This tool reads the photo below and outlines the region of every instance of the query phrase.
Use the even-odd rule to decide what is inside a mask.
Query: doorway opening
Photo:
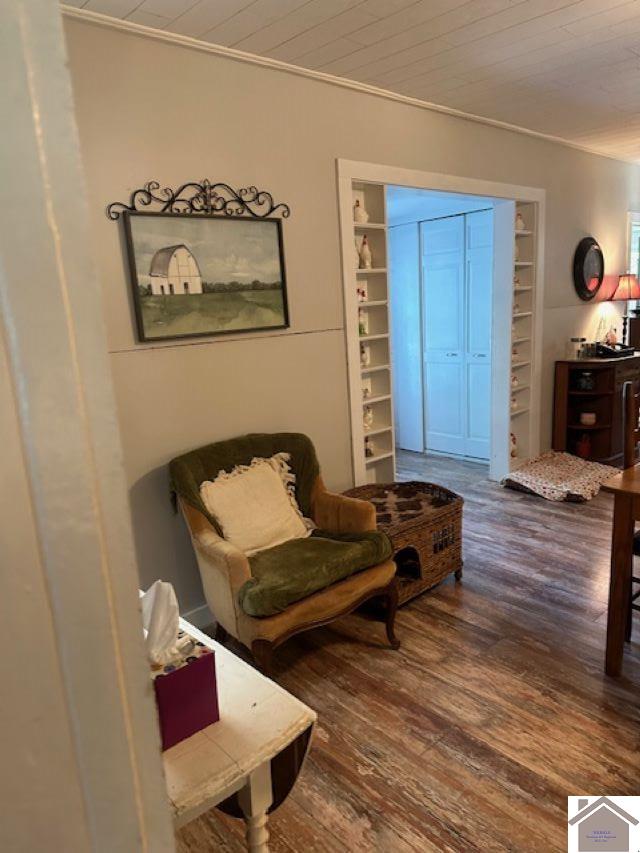
[[[545,193],[540,189],[339,159],[338,173],[354,483],[388,482],[396,478],[396,453],[411,453],[414,461],[452,458],[481,468],[490,479],[499,480],[539,453],[541,320],[543,303],[544,213]]]
[[[396,449],[440,456],[471,459],[488,467],[491,450],[492,296],[494,259],[494,198],[392,186],[386,186],[386,202],[390,314],[392,321],[392,367],[395,380],[393,397]]]

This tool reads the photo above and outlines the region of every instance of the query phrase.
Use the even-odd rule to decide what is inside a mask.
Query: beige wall
[[[543,442],[549,442],[553,359],[563,355],[565,338],[596,323],[595,308],[580,304],[571,284],[571,261],[576,242],[592,232],[604,248],[608,272],[624,268],[626,210],[640,206],[639,169],[541,140],[300,77],[69,19],[67,29],[79,125],[92,207],[95,248],[103,279],[108,330],[143,583],[160,576],[175,583],[184,611],[203,602],[197,571],[181,522],[172,516],[167,496],[166,463],[173,455],[204,442],[251,430],[295,429],[307,432],[315,441],[329,486],[339,489],[349,486],[351,475],[346,369],[343,324],[335,162],[338,157],[544,188],[547,194],[545,330],[542,425]],[[292,215],[283,225],[292,329],[284,332],[169,345],[136,345],[119,225],[104,216],[104,207],[152,178],[172,186],[205,176],[239,186],[255,184],[291,205]]]

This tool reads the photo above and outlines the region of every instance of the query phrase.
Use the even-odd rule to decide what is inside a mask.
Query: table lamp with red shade
[[[618,281],[618,285],[611,299],[613,301],[624,301],[627,303],[632,300],[640,299],[640,284],[637,275],[630,273],[620,274]],[[623,325],[622,344],[626,343],[628,318],[627,307],[625,304],[625,312],[623,316]]]

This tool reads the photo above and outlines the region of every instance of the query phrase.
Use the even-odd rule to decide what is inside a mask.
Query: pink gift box
[[[214,653],[200,644],[187,659],[176,667],[167,666],[153,678],[163,751],[219,720],[219,716]]]

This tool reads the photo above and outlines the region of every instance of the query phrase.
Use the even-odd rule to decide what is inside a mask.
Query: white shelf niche
[[[345,300],[347,344],[350,362],[349,368],[352,408],[352,439],[355,481],[356,485],[373,482],[385,482],[395,480],[395,441],[393,420],[390,329],[388,295],[386,205],[384,185],[356,181],[349,182],[351,207],[349,221],[347,226],[345,208],[340,206],[344,241],[343,254],[346,264],[349,251],[355,242],[359,247],[365,234],[372,254],[372,268],[353,268],[353,297]],[[370,217],[367,223],[354,223],[353,207],[357,198]],[[365,429],[363,419],[366,411],[372,413],[369,429]],[[367,457],[364,444],[373,444],[374,454]],[[362,322],[366,334],[360,334]],[[360,393],[354,393],[356,381]]]

